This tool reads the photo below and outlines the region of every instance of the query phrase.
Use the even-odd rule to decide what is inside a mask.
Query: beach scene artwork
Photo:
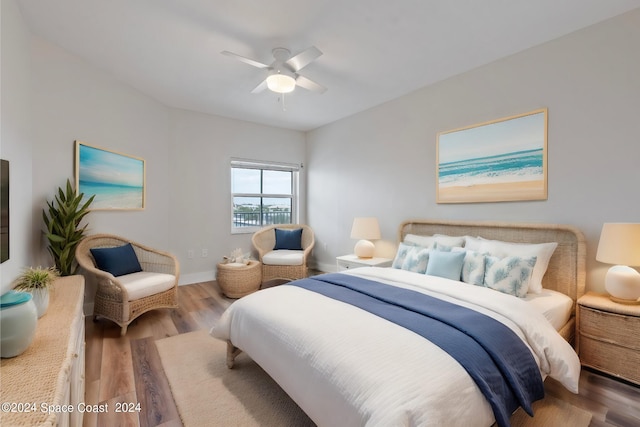
[[[437,203],[460,203],[541,200],[547,199],[547,109],[542,109],[531,112],[438,134],[437,151]]]
[[[85,198],[96,195],[90,210],[105,210],[118,209],[123,210],[144,209],[145,193],[144,185],[145,179],[145,163],[143,159],[121,154],[76,141],[76,181],[79,193],[84,193]]]

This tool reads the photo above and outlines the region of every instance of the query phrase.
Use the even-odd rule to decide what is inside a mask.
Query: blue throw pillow
[[[97,268],[101,270],[106,271],[117,277],[123,275],[142,271],[141,267],[131,243],[127,243],[126,245],[108,248],[92,248],[90,250],[96,262]]]
[[[290,230],[286,229],[280,229],[276,228],[275,231],[276,241],[275,245],[274,250],[303,250],[302,245],[302,228]]]
[[[455,252],[433,251],[429,255],[429,260],[425,274],[442,277],[458,281],[460,281],[462,268],[464,262],[465,252]]]

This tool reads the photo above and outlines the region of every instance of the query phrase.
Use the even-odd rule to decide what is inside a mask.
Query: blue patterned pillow
[[[405,259],[409,251],[415,246],[410,244],[400,243],[393,262],[392,264],[392,268],[401,269]]]
[[[424,274],[427,268],[428,263],[429,259],[430,249],[424,247],[418,246],[413,246],[408,252],[405,258],[401,268],[405,270],[419,273]]]
[[[465,254],[462,268],[461,277],[463,282],[479,286],[484,286],[485,266],[485,255],[475,251],[462,249],[463,248],[453,248],[453,252],[464,252]]]
[[[536,257],[523,258],[512,256],[501,258],[490,256],[486,256],[485,272],[484,281],[485,286],[498,291],[520,297],[525,297],[527,293],[530,279],[536,262]]]
[[[436,276],[442,277],[458,281],[460,281],[461,273],[465,254],[462,252],[455,252],[433,251],[431,254],[429,262],[426,270],[426,274]]]

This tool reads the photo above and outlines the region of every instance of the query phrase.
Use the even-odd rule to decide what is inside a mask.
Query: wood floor
[[[107,320],[92,321],[92,317],[88,316],[86,322],[86,390],[85,403],[90,404],[108,404],[108,413],[85,413],[84,426],[182,426],[154,341],[167,337],[196,330],[209,330],[224,310],[234,301],[223,296],[216,282],[207,282],[179,287],[179,308],[174,310],[157,310],[145,314],[131,324],[125,337],[120,337],[120,328]],[[640,426],[640,388],[613,379],[583,368],[580,381],[580,395],[575,395],[567,391],[558,383],[550,379],[545,382],[546,393],[594,414],[590,426]],[[117,407],[131,410],[131,412],[114,412]]]

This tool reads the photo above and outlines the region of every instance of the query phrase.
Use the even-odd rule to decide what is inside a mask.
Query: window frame
[[[298,222],[299,179],[300,165],[287,163],[232,158],[230,162],[229,172],[230,180],[230,189],[231,199],[230,203],[231,217],[231,234],[244,234],[253,233],[266,226],[272,224],[262,224],[255,226],[236,227],[234,224],[234,201],[236,197],[252,197],[259,198],[262,207],[262,200],[266,198],[283,198],[291,200],[291,223],[293,224]],[[255,169],[261,171],[260,178],[260,193],[234,193],[233,188],[234,183],[233,176],[233,168],[246,169]],[[291,194],[262,193],[263,183],[263,173],[265,170],[270,171],[280,171],[291,172],[292,183]]]

